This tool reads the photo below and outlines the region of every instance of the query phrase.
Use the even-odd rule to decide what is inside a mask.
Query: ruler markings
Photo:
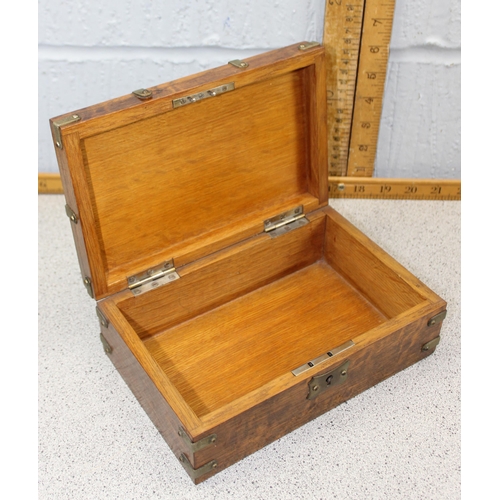
[[[347,0],[347,4],[341,0],[327,0],[325,10],[325,21],[323,43],[325,48],[327,63],[327,97],[329,104],[327,111],[329,171],[330,175],[345,175],[347,171],[347,158],[355,92],[363,16],[365,5],[365,0]]]
[[[461,200],[461,181],[445,179],[390,179],[367,177],[361,177],[329,176],[329,198],[384,199],[442,200]],[[59,194],[63,193],[61,178],[59,174],[51,173],[38,173],[39,184],[38,194]]]
[[[360,175],[370,177],[373,173],[387,67],[394,12],[395,0],[379,3],[375,0],[328,0],[326,4],[323,42],[327,56],[327,87],[330,100],[328,109],[329,175],[347,176]]]
[[[363,177],[354,177],[332,176],[329,179],[329,198],[336,198],[381,199],[402,199],[425,200],[461,200],[461,180],[437,179],[403,179]]]

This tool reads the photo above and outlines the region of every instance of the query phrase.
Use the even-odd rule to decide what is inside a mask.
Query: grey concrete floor
[[[460,202],[437,201],[332,200],[330,204],[448,302],[448,316],[443,325],[441,342],[433,355],[334,409],[197,486],[193,485],[181,466],[104,353],[100,341],[94,301],[88,296],[82,284],[69,223],[64,211],[63,195],[39,195],[39,429],[39,499],[46,499],[289,499],[438,499],[460,499],[460,377],[461,249]]]

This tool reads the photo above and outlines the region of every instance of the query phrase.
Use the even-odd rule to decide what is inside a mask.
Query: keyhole
[[[327,385],[331,385],[333,377],[333,375],[329,375],[326,379],[325,381]]]

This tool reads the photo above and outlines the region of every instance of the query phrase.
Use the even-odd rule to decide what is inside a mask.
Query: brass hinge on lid
[[[173,259],[158,266],[151,268],[144,272],[127,278],[129,288],[135,296],[164,285],[180,278],[179,274],[175,271]]]
[[[303,206],[301,205],[264,221],[264,232],[268,233],[272,237],[276,237],[303,226],[309,223],[304,213]]]

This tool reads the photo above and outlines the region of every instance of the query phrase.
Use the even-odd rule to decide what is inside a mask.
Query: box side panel
[[[325,211],[327,218],[325,244],[325,257],[330,264],[334,268],[366,296],[370,301],[390,318],[394,317],[427,300],[434,302],[440,301],[440,298],[393,258],[329,206]]]
[[[90,279],[91,273],[80,216],[77,201],[73,187],[73,181],[68,164],[72,161],[72,158],[68,158],[68,151],[55,146],[55,151],[61,177],[66,204],[72,211],[76,217],[75,221],[70,223],[75,245],[79,264],[83,280]],[[94,295],[94,292],[91,281],[90,285],[91,295]],[[54,128],[51,126],[51,131],[54,136]]]
[[[151,379],[112,324],[105,327],[101,326],[101,334],[104,338],[108,356],[142,407],[176,456],[180,457],[183,453],[190,462],[194,462],[193,451],[179,435],[179,430],[186,427],[181,421]]]
[[[294,386],[234,417],[213,429],[218,435],[216,447],[196,452],[194,466],[198,467],[212,459],[217,459],[218,465],[217,472],[238,461],[363,391],[430,355],[435,348],[423,351],[421,346],[439,336],[441,324],[437,324],[431,327],[427,326],[428,317],[443,309],[443,303],[433,308],[428,308],[425,316],[367,346],[348,350],[337,358],[334,365],[312,375],[328,373],[340,366],[348,360],[349,364],[346,381],[339,385],[331,387],[312,400],[308,399],[310,376],[304,377]],[[214,471],[198,479],[197,483],[207,479]]]

